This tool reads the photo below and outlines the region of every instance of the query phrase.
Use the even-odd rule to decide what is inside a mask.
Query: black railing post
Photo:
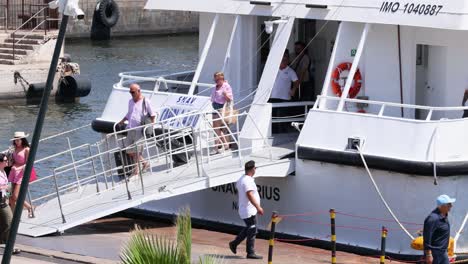
[[[48,106],[48,103],[51,92],[59,58],[65,35],[69,16],[64,14],[62,17],[62,22],[59,31],[46,82],[46,86],[42,96],[40,107],[32,138],[30,151],[24,171],[23,178],[14,213],[10,231],[5,248],[2,260],[2,264],[8,264],[10,263],[20,222],[23,209],[23,206],[28,189],[30,177],[38,147],[45,118]]]

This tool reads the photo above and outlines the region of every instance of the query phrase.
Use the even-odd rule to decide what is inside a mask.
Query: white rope
[[[410,232],[406,229],[396,216],[390,207],[387,203],[380,190],[371,173],[368,167],[364,157],[361,150],[359,146],[357,146],[357,149],[359,153],[366,170],[374,186],[374,187],[378,194],[381,200],[395,221],[409,237],[413,240],[414,240],[414,236],[412,236]]]
[[[459,240],[460,235],[463,231],[468,220],[468,214],[467,212],[460,228],[456,234],[454,238],[455,245],[454,246],[454,250],[456,253],[457,244],[458,238]]]

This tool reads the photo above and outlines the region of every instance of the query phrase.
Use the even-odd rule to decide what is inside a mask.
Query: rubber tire
[[[119,19],[120,14],[119,12],[119,8],[117,4],[114,0],[102,0],[99,4],[99,14],[101,22],[107,27],[111,28],[116,25]]]

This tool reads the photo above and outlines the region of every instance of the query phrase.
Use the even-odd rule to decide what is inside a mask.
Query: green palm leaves
[[[192,231],[190,210],[186,208],[180,211],[176,224],[177,234],[177,238],[175,242],[167,237],[162,237],[155,234],[151,234],[136,226],[129,241],[123,250],[120,257],[123,264],[191,264]],[[224,262],[220,258],[210,255],[206,256],[200,257],[198,263],[201,264],[221,264]]]

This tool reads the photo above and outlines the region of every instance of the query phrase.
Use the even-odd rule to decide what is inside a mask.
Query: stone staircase
[[[25,36],[25,33],[18,32],[20,33],[15,33],[15,39],[13,39],[13,34],[8,35],[8,37],[3,40],[3,43],[0,43],[0,64],[7,65],[11,65],[18,64],[27,63],[27,57],[30,55],[43,44],[47,42],[51,38],[53,34],[44,35],[44,32],[39,33],[35,33],[29,34]],[[16,42],[15,46],[14,53],[13,51],[13,42]]]

